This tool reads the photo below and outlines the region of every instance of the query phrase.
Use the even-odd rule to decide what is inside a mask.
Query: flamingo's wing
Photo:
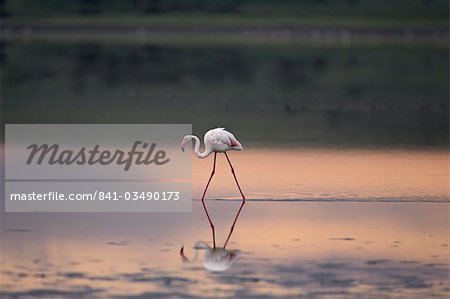
[[[220,129],[222,129],[223,139],[224,143],[231,147],[243,147],[233,134],[227,131],[223,128]]]
[[[205,143],[207,142],[208,143],[212,146],[216,148],[231,147],[239,145],[239,143],[234,136],[234,135],[227,131],[223,128],[217,128],[207,132],[205,136]]]

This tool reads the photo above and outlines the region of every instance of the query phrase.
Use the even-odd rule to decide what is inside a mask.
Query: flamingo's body
[[[216,159],[217,153],[224,153],[228,162],[238,188],[243,200],[240,208],[235,218],[229,234],[223,248],[225,249],[235,225],[237,219],[245,202],[245,197],[238,182],[234,169],[226,152],[230,150],[235,150],[239,151],[243,149],[243,147],[233,134],[220,127],[208,131],[205,135],[204,138],[205,147],[203,152],[200,152],[200,139],[194,135],[185,135],[180,145],[182,150],[193,140],[195,144],[194,151],[197,156],[202,159],[207,157],[212,153],[214,153],[213,169],[202,196],[202,204],[212,229],[214,249],[216,248],[215,239],[215,230],[204,201],[207,189],[215,172]]]
[[[216,128],[211,130],[210,130],[205,134],[204,139],[205,149],[201,154],[200,149],[200,140],[197,136],[193,135],[186,135],[182,140],[181,147],[184,152],[184,147],[192,140],[194,140],[195,146],[194,151],[198,158],[204,158],[208,157],[211,153],[216,152],[225,152],[229,150],[242,150],[243,148],[239,141],[235,137],[233,134],[227,131],[223,128]]]

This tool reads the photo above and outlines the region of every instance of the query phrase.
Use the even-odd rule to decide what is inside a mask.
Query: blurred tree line
[[[252,14],[260,16],[273,14],[324,15],[375,16],[391,16],[431,17],[448,18],[449,0],[300,0],[174,0],[75,0],[71,1],[61,0],[0,0],[1,17],[45,17],[55,15],[78,15],[82,16],[108,14],[160,14],[176,12],[181,13],[235,13]]]
[[[226,47],[167,46],[148,44],[123,44],[86,42],[76,43],[49,43],[45,41],[26,42],[6,41],[0,49],[2,56],[2,106],[5,123],[192,123],[195,128],[207,128],[232,121],[234,126],[241,128],[240,136],[249,141],[271,140],[309,144],[352,144],[448,147],[449,108],[448,95],[448,50],[440,48],[405,49],[392,47],[367,49],[363,47],[344,48]]]

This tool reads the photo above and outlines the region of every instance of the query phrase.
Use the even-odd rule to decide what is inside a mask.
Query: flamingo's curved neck
[[[184,254],[183,248],[181,249],[180,254],[181,257],[188,262],[193,263],[197,261],[199,255],[198,251],[201,250],[207,250],[207,252],[210,252],[212,249],[209,245],[202,241],[198,241],[194,246],[194,254],[192,259],[190,261]]]
[[[203,153],[200,152],[200,140],[197,136],[193,135],[191,135],[191,138],[194,140],[195,144],[194,151],[197,156],[198,157],[203,159],[204,158],[205,158],[211,154],[212,150],[213,149],[209,148],[207,144],[205,144],[205,148]]]

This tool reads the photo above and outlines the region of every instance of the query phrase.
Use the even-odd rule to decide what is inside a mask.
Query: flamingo
[[[197,157],[203,159],[207,157],[212,153],[214,153],[214,158],[212,171],[203,193],[201,201],[211,227],[213,236],[213,248],[216,248],[215,237],[215,230],[205,204],[205,196],[210,183],[215,173],[215,170],[217,153],[224,153],[229,165],[237,186],[242,197],[242,203],[234,220],[229,234],[223,248],[225,248],[234,229],[235,224],[242,209],[246,201],[246,199],[243,193],[236,176],[235,171],[227,154],[227,151],[232,150],[238,151],[243,150],[243,147],[233,134],[227,131],[223,128],[219,127],[219,128],[212,129],[205,133],[204,140],[205,147],[203,152],[200,152],[200,139],[194,135],[185,135],[180,145],[183,153],[186,147],[193,139],[195,144],[194,151]]]

